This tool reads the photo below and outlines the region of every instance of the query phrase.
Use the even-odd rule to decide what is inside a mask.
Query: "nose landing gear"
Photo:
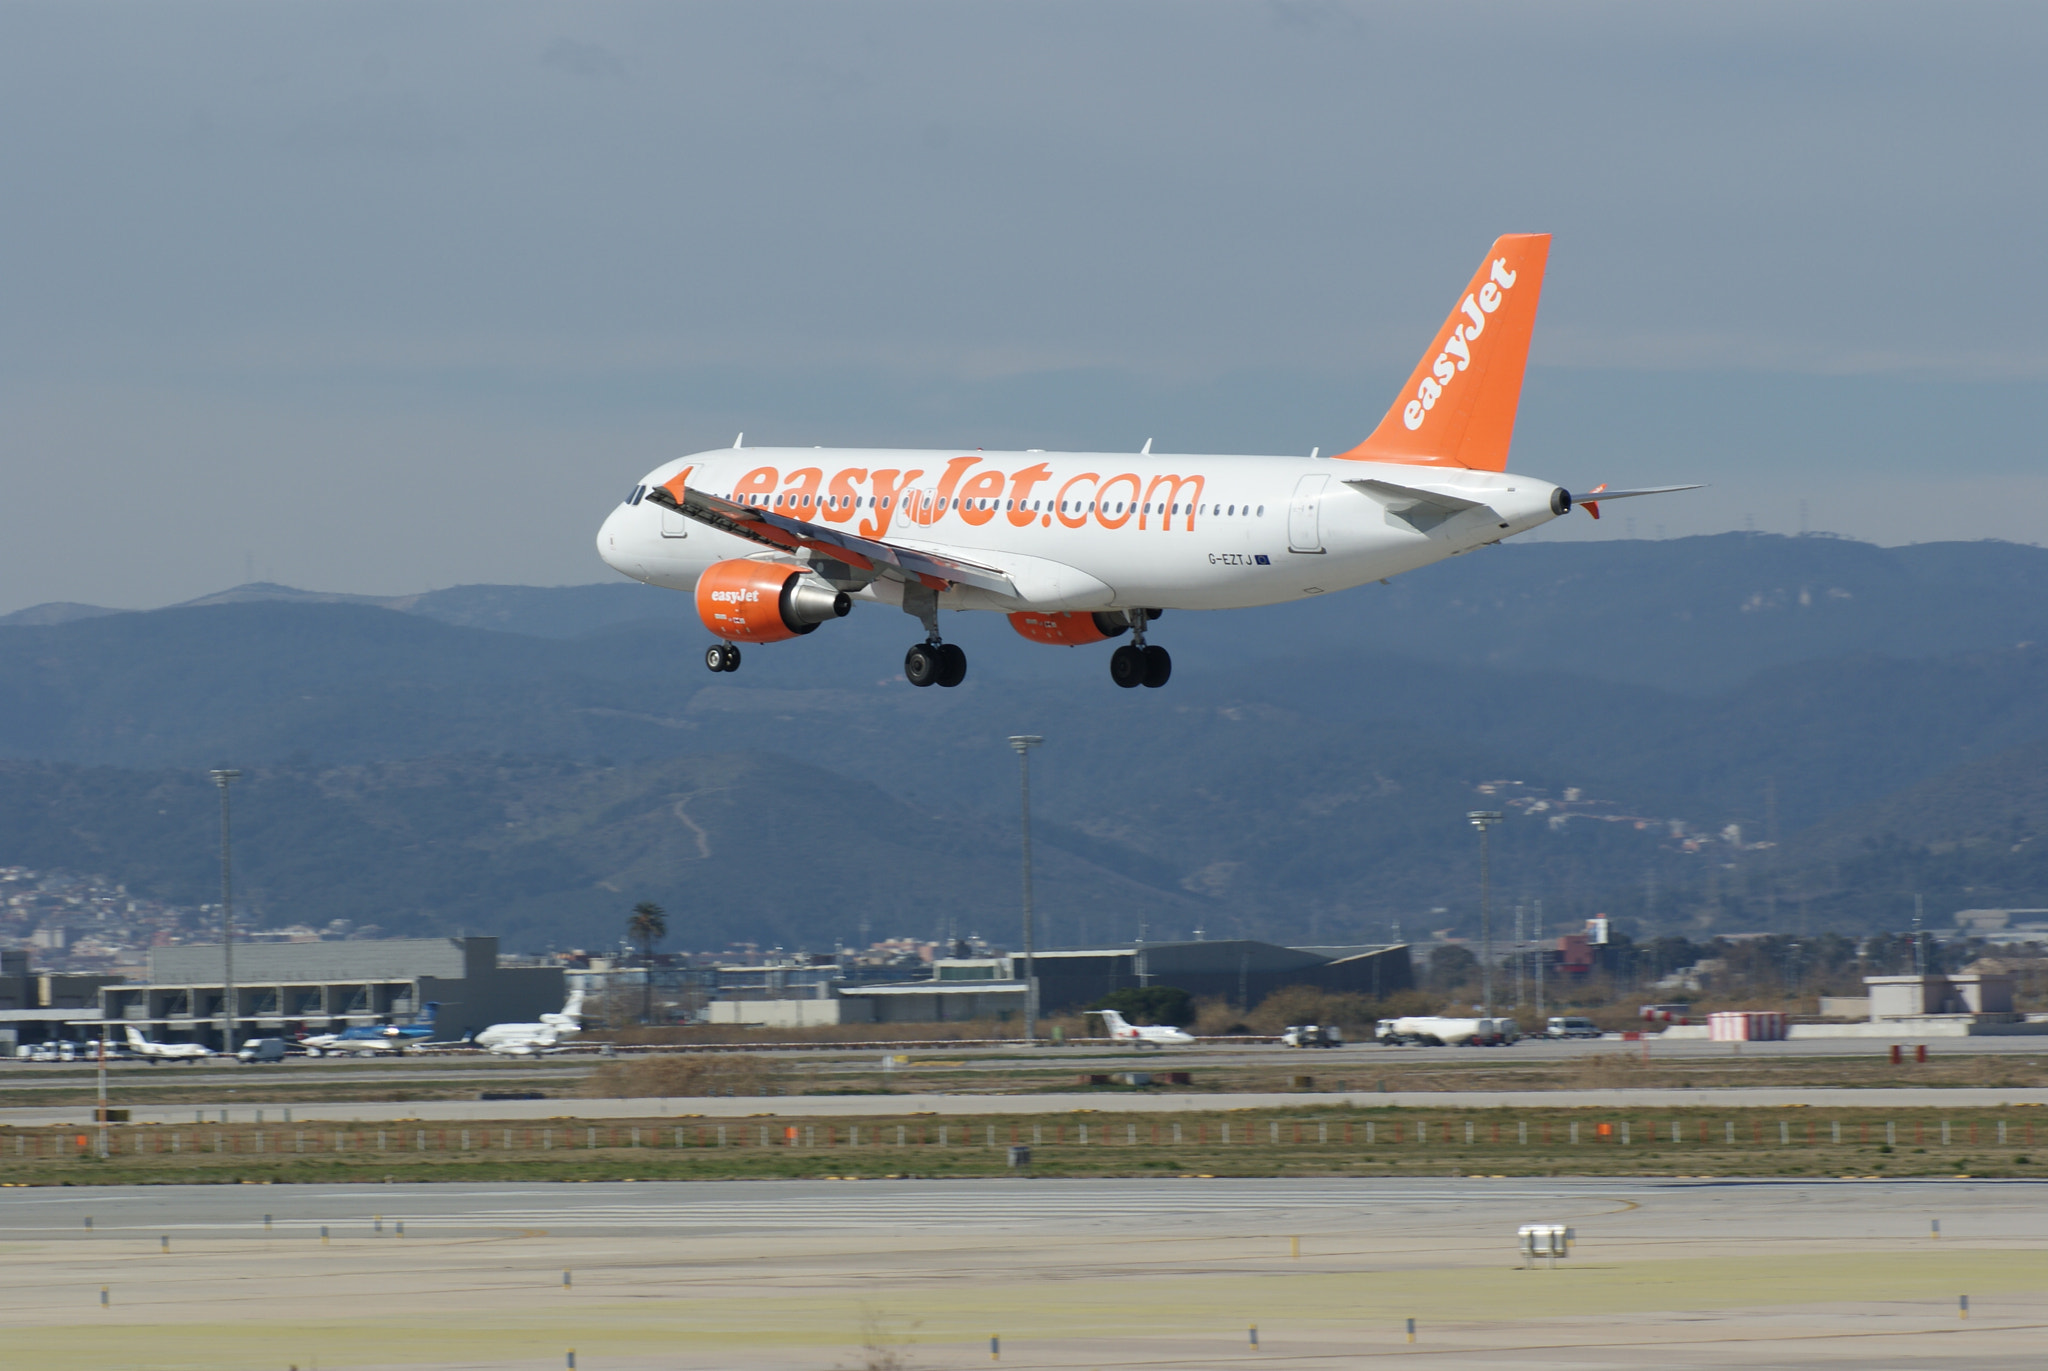
[[[719,643],[706,648],[705,659],[707,669],[713,672],[736,672],[741,664],[740,650],[734,645],[729,643]]]
[[[1145,642],[1146,624],[1160,612],[1138,609],[1124,612],[1132,626],[1133,642],[1117,648],[1111,656],[1110,669],[1113,682],[1121,688],[1135,688],[1141,685],[1150,688],[1160,688],[1169,681],[1172,670],[1171,657],[1165,648]]]

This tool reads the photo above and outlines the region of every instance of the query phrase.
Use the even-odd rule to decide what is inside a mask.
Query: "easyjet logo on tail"
[[[1431,367],[1430,374],[1421,378],[1414,396],[1403,407],[1403,423],[1408,430],[1418,430],[1445,390],[1472,362],[1471,344],[1485,331],[1487,318],[1499,309],[1503,301],[1503,292],[1514,287],[1517,277],[1505,258],[1496,258],[1492,263],[1490,275],[1478,291],[1466,294],[1458,309],[1469,318],[1454,327]]]
[[[1359,461],[1448,466],[1501,472],[1506,466],[1529,344],[1540,299],[1549,244],[1549,235],[1505,235],[1495,241],[1372,436],[1337,458]]]

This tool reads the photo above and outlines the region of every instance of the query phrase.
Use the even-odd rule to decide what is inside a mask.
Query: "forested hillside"
[[[2048,553],[2001,543],[1880,549],[1836,539],[1734,536],[1655,543],[1538,544],[1483,552],[1396,582],[1275,611],[1167,615],[1155,633],[1176,655],[1165,691],[1116,691],[1101,653],[1027,645],[992,615],[948,620],[974,663],[960,690],[913,691],[897,669],[912,621],[871,605],[799,642],[750,649],[741,674],[708,676],[688,598],[635,586],[471,587],[382,602],[247,587],[190,607],[138,614],[23,614],[0,633],[1,862],[88,868],[173,898],[201,899],[211,878],[212,764],[249,768],[238,843],[257,909],[275,923],[342,916],[399,930],[488,925],[529,946],[585,941],[639,897],[687,910],[708,943],[741,936],[817,946],[858,932],[1008,931],[1016,896],[1014,731],[1048,736],[1034,763],[1045,904],[1057,940],[1240,932],[1339,941],[1472,923],[1476,882],[1467,808],[1505,807],[1494,851],[1503,901],[1542,901],[1552,924],[1601,910],[1660,929],[1856,926],[1895,921],[1918,889],[1931,907],[2048,902],[2031,835],[2045,821],[2038,783],[2048,701]]]

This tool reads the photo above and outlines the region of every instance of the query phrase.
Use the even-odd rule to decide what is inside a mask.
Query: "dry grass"
[[[769,1064],[756,1055],[732,1053],[688,1053],[652,1055],[604,1063],[585,1080],[579,1093],[592,1098],[668,1098],[721,1095],[753,1096],[763,1094],[770,1078]]]

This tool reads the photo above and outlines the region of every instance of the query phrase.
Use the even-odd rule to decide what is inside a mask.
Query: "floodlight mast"
[[[1468,820],[1479,833],[1480,843],[1481,908],[1482,924],[1481,936],[1482,1006],[1483,1017],[1493,1017],[1493,975],[1490,916],[1489,829],[1504,818],[1503,812],[1478,810],[1468,812]]]
[[[1034,921],[1030,821],[1029,750],[1043,744],[1044,737],[1036,735],[1013,735],[1007,741],[1020,757],[1022,864],[1022,924],[1025,987],[1024,1038],[1027,1043],[1035,1042],[1038,1011],[1038,989],[1035,973],[1034,950]]]
[[[214,769],[210,773],[221,793],[221,859],[224,992],[222,1022],[223,1051],[232,1054],[235,1050],[235,986],[233,970],[233,935],[230,818],[230,784],[243,776],[239,769]]]

